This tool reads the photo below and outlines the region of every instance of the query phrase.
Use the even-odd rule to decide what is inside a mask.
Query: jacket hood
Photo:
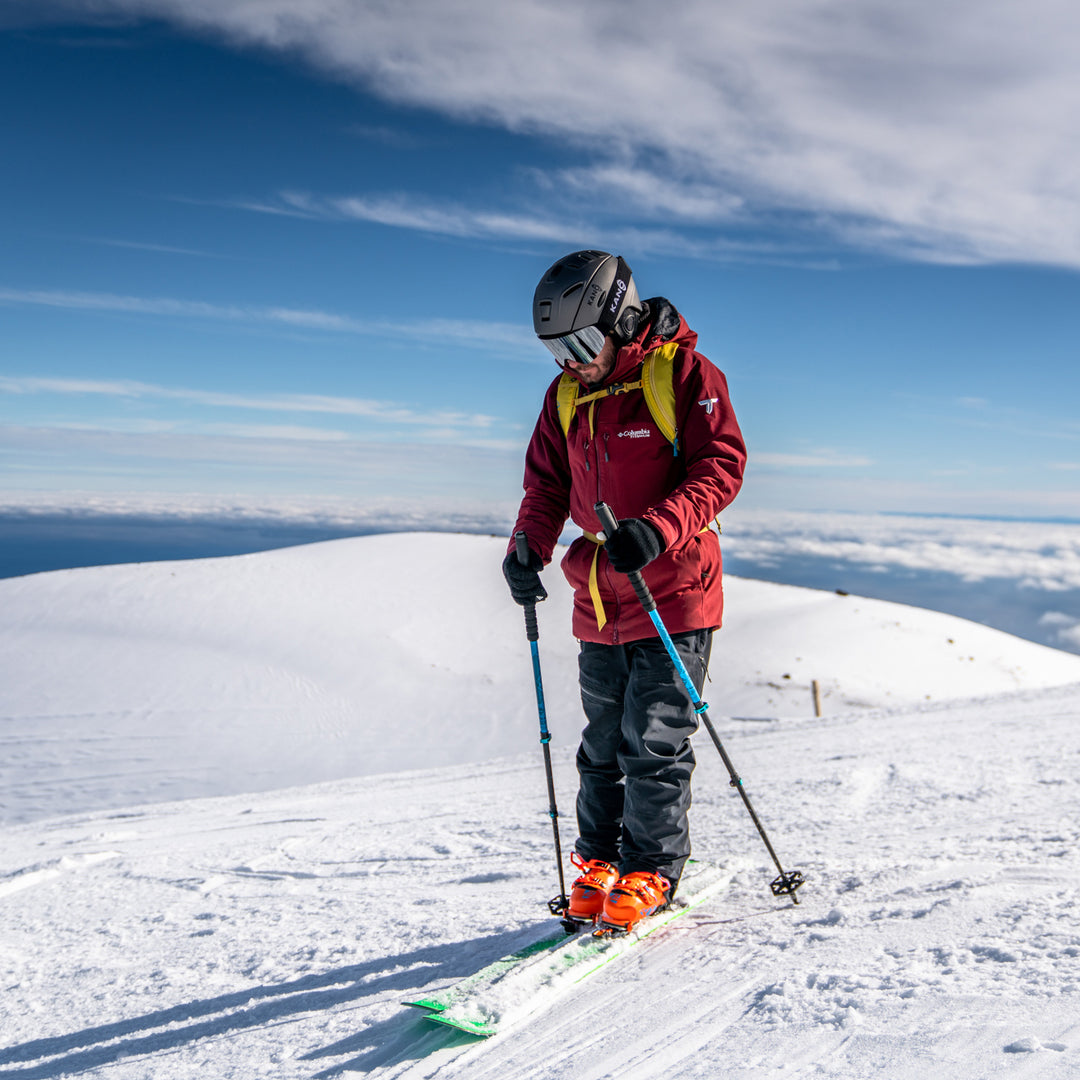
[[[648,312],[643,327],[631,342],[619,350],[612,371],[599,388],[626,381],[641,363],[647,353],[665,343],[674,340],[680,345],[692,351],[696,348],[698,334],[690,329],[685,320],[670,301],[662,297],[655,297],[643,302]]]

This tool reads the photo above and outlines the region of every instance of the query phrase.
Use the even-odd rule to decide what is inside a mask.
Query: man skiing
[[[721,554],[712,520],[739,492],[746,454],[723,374],[695,349],[697,336],[670,302],[661,297],[641,301],[629,267],[621,257],[589,249],[565,256],[544,273],[533,298],[534,330],[564,370],[549,388],[526,455],[523,498],[514,530],[528,537],[528,564],[523,566],[512,543],[502,567],[514,599],[523,606],[547,597],[538,573],[549,561],[568,517],[582,530],[561,563],[574,592],[573,631],[580,642],[579,681],[586,723],[577,756],[580,785],[577,803],[579,834],[572,860],[581,872],[570,891],[568,919],[624,931],[671,901],[690,850],[688,815],[694,757],[690,739],[698,724],[690,698],[625,575],[643,569],[665,626],[700,692],[706,674],[712,637],[722,618]],[[618,529],[603,541],[594,505],[607,502],[618,518]]]

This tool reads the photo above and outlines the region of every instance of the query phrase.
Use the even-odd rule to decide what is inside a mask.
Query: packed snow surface
[[[732,885],[552,1002],[540,1017],[485,1042],[428,1024],[400,1001],[446,985],[535,937],[549,920],[545,901],[558,891],[527,642],[498,570],[504,541],[476,537],[376,536],[233,559],[68,571],[0,582],[4,842],[0,862],[0,1076],[146,1078],[448,1077],[481,1080],[800,1076],[935,1080],[1080,1076],[1080,660],[961,620],[887,603],[729,578],[726,628],[718,635],[706,700],[784,865],[807,875],[799,907],[770,896],[774,868],[708,740],[699,736],[693,826],[696,856],[720,864]],[[554,567],[544,575],[553,598],[541,608],[541,647],[565,848],[573,844],[574,746],[580,725],[567,594]],[[813,717],[810,679],[824,687],[824,716]]]

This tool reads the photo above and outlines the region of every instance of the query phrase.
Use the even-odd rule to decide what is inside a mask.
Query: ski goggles
[[[603,349],[605,336],[600,327],[593,325],[556,337],[540,339],[560,364],[564,366],[568,363],[591,364]]]

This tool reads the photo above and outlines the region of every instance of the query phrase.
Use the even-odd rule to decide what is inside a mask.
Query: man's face
[[[608,335],[600,352],[590,364],[584,365],[579,362],[570,362],[565,366],[580,377],[587,387],[595,387],[600,385],[611,372],[614,366],[617,350],[615,342],[612,336]]]

